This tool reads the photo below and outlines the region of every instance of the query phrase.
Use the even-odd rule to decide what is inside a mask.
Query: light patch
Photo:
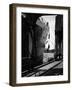
[[[56,15],[50,15],[46,16],[41,16],[40,19],[42,19],[43,22],[44,20],[45,26],[48,22],[48,27],[49,29],[46,40],[45,46],[46,50],[50,44],[50,46],[49,50],[55,49],[55,25]],[[50,34],[50,38],[48,38],[49,36],[49,32]]]

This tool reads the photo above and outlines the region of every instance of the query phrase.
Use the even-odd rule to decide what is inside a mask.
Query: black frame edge
[[[10,25],[9,26],[9,60],[10,58],[9,63],[9,85],[14,86],[16,85],[15,73],[13,72],[15,72],[14,69],[15,65],[14,64],[15,60],[14,62],[14,53],[13,55],[14,49],[14,44],[13,46],[14,42],[14,36],[13,38],[14,34],[13,36],[14,32],[14,30],[13,19],[14,21],[13,16],[13,11],[14,13],[13,9],[13,5],[11,3],[9,6],[9,18],[10,16],[9,21]]]

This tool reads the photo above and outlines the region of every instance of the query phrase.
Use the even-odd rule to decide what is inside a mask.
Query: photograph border
[[[24,86],[39,85],[54,84],[66,83],[70,83],[70,7],[60,6],[55,6],[41,5],[27,4],[10,4],[9,7],[9,14],[10,12],[9,16],[10,14],[9,19],[9,27],[10,29],[9,36],[10,34],[9,38],[10,36],[9,41],[9,47],[10,45],[9,49],[10,51],[8,52],[10,52],[9,56],[10,60],[9,65],[9,84],[12,86]],[[68,80],[66,81],[59,81],[47,82],[43,82],[29,83],[21,83],[17,84],[16,81],[16,43],[17,45],[16,40],[16,8],[18,7],[25,7],[40,8],[46,8],[55,9],[59,9],[68,10]]]

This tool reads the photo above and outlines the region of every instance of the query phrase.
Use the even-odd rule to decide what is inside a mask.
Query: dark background
[[[53,15],[51,14],[41,14],[27,13],[22,13],[21,19],[22,21],[22,25],[21,23],[22,27],[22,30],[21,28],[22,32],[22,40],[21,38],[22,42],[21,40],[22,44],[22,50],[21,48],[22,52],[22,72],[26,70],[33,69],[33,67],[40,65],[44,62],[42,62],[43,58],[44,46],[41,42],[40,44],[39,38],[40,38],[42,33],[41,30],[42,28],[36,25],[36,21],[40,16],[47,15]],[[56,44],[55,48],[54,52],[55,50],[55,58],[56,58],[58,54],[60,56],[61,55],[63,51],[62,52],[63,48],[62,50],[63,47],[61,47],[61,44],[63,44],[63,15],[59,15],[55,14],[57,15],[56,17],[55,32],[55,40]],[[58,48],[59,45],[59,50]]]

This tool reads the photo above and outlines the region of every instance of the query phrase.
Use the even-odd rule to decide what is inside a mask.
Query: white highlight
[[[49,40],[47,36],[47,40],[48,42],[47,44],[46,42],[45,48],[48,48],[48,44],[50,45],[50,49],[49,50],[55,49],[55,23],[56,15],[49,15],[51,16],[47,15],[49,16],[42,16],[41,19],[42,17],[45,24],[48,22],[49,30],[50,35],[50,39]]]

